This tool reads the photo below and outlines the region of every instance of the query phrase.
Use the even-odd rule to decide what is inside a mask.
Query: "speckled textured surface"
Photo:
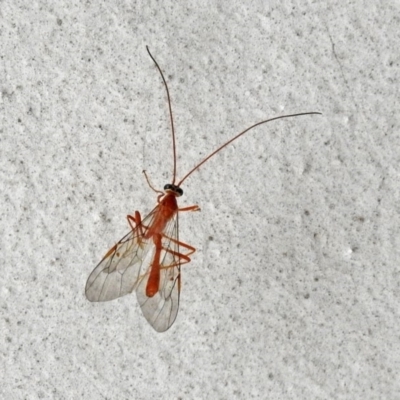
[[[399,309],[400,280],[399,187],[399,5],[388,1],[384,7],[328,1],[301,6],[292,1],[276,7],[255,2],[200,6],[195,2],[66,2],[3,1],[0,6],[1,62],[0,186],[1,342],[1,398],[172,399],[396,399],[400,392]],[[147,44],[165,72],[171,90],[178,142],[178,176],[182,175],[217,146],[256,121],[286,113],[320,111],[323,115],[274,122],[248,133],[186,181],[180,204],[199,204],[203,212],[180,217],[180,239],[198,248],[190,265],[184,266],[180,313],[173,327],[164,334],[156,334],[142,317],[134,294],[109,303],[91,304],[83,296],[86,277],[109,248],[128,231],[125,215],[137,209],[146,215],[157,201],[140,172],[146,168],[155,186],[161,187],[171,179],[171,145],[165,94],[159,76],[145,50]]]

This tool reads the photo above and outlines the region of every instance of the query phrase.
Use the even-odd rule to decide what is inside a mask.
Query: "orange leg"
[[[189,206],[181,208],[178,209],[179,212],[192,211],[199,211],[201,210],[199,206],[197,205],[191,205],[193,206]]]
[[[127,215],[128,224],[130,225],[132,231],[134,231],[137,227],[142,232],[141,216],[139,211],[135,211],[135,216],[129,215]],[[135,226],[133,225],[134,223],[135,225]]]
[[[180,246],[188,250],[188,253],[185,254],[171,250],[171,249],[163,247],[163,250],[179,258],[179,263],[173,263],[173,264],[161,267],[162,268],[171,268],[180,265],[185,264],[190,262],[191,260],[189,256],[193,254],[196,250],[194,247],[189,245],[185,243],[169,237],[162,235],[163,237],[164,238],[179,245]]]
[[[163,247],[163,250],[177,257],[178,257],[179,261],[167,266],[161,266],[161,269],[179,267],[184,264],[188,264],[191,260],[189,256],[195,252],[196,250],[194,247],[187,244],[183,242],[167,237],[163,235],[163,237],[168,239],[182,247],[188,250],[189,251],[185,254],[178,252],[172,250],[167,248]],[[181,278],[180,273],[177,277],[178,286],[178,290],[180,293],[181,287]]]
[[[192,260],[188,257],[195,252],[195,248],[187,244],[166,236],[162,234],[155,234],[153,238],[156,249],[153,262],[151,266],[150,272],[148,280],[146,287],[146,297],[152,297],[156,294],[159,289],[160,275],[160,270],[163,269],[171,268],[185,264],[190,262]],[[166,266],[161,266],[159,260],[160,260],[161,250],[162,250],[179,258],[179,261]],[[186,249],[190,251],[185,254],[171,250],[162,246],[162,238],[166,239],[173,242]],[[180,276],[177,277],[179,287],[180,289]]]
[[[162,267],[165,268],[170,268],[179,265],[185,264],[190,262],[191,260],[189,256],[195,252],[196,250],[194,247],[170,237],[165,236],[167,235],[162,235],[163,237],[164,238],[175,243],[189,251],[188,253],[184,254],[163,247],[163,250],[179,258],[180,260],[179,264],[177,263],[168,266]],[[178,209],[179,212],[194,211],[200,211],[200,207],[197,205],[191,205],[193,206],[188,206],[181,208]]]

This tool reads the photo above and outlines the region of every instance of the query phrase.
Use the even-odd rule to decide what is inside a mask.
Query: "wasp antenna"
[[[150,51],[148,46],[146,44],[146,48],[149,55],[153,61],[159,72],[163,81],[166,90],[168,102],[171,129],[172,133],[172,137],[173,157],[173,175],[172,184],[175,184],[176,176],[176,160],[177,158],[176,153],[176,149],[175,132],[173,118],[172,109],[169,90],[166,80],[160,67],[155,59],[152,55]]]
[[[314,114],[321,115],[321,112],[306,112],[304,113],[300,113],[280,116],[268,119],[257,123],[253,125],[241,132],[225,143],[219,147],[199,163],[183,177],[177,186],[181,186],[182,183],[195,171],[212,157],[219,152],[224,148],[247,132],[258,126],[272,121],[281,119]]]

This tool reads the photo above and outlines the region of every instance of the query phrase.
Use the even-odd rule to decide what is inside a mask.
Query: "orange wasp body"
[[[185,175],[178,184],[175,184],[176,176],[176,156],[175,135],[169,91],[166,81],[160,67],[146,46],[148,52],[160,73],[167,93],[173,144],[173,159],[174,163],[172,184],[165,185],[164,192],[153,189],[145,173],[149,186],[158,194],[157,205],[143,221],[140,214],[137,210],[134,216],[128,215],[127,219],[132,230],[110,249],[88,278],[85,291],[87,299],[91,301],[107,301],[121,297],[135,290],[144,316],[155,330],[159,332],[165,331],[172,325],[176,318],[179,306],[180,285],[180,266],[191,261],[189,256],[195,252],[195,248],[179,240],[178,229],[178,213],[185,211],[197,211],[201,209],[196,205],[179,208],[176,199],[184,193],[180,187],[185,179],[217,153],[232,142],[253,128],[271,121],[279,119],[321,113],[315,112],[302,113],[281,116],[262,121],[251,126],[234,137],[210,154]]]

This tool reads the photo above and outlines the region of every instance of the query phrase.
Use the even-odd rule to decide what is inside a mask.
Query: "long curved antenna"
[[[175,184],[176,176],[176,149],[175,132],[173,118],[171,103],[169,91],[168,86],[162,71],[156,60],[154,58],[150,52],[149,48],[146,44],[146,47],[147,51],[157,68],[160,73],[161,76],[166,90],[168,100],[168,104],[170,117],[170,121],[172,133],[173,156],[173,177],[172,184]]]
[[[275,120],[294,117],[307,115],[311,115],[316,114],[321,115],[321,112],[307,112],[303,113],[300,113],[280,116],[259,122],[253,125],[241,132],[237,135],[221,146],[214,151],[204,159],[185,175],[177,185],[177,186],[181,186],[182,183],[195,171],[202,165],[221,150],[240,137],[250,130],[258,126]]]

